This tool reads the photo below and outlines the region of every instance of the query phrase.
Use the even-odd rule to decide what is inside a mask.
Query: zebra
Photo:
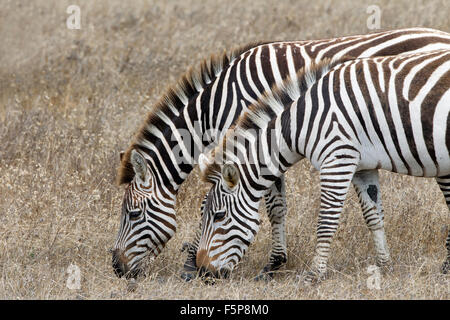
[[[135,278],[143,269],[142,263],[145,256],[156,258],[177,230],[175,205],[177,192],[196,164],[199,154],[216,145],[225,132],[245,110],[265,92],[289,76],[293,76],[303,67],[328,58],[338,58],[345,55],[358,57],[397,54],[408,51],[413,52],[450,47],[450,37],[448,33],[426,28],[409,28],[333,39],[258,43],[245,46],[204,60],[197,69],[190,68],[175,85],[170,87],[148,114],[126,151],[122,153],[117,181],[125,186],[119,230],[112,249],[112,266],[117,276]],[[285,231],[285,221],[286,203],[284,194],[285,186],[284,177],[280,178],[265,196],[266,208],[272,228],[272,249],[269,261],[260,274],[269,274],[287,262]],[[192,244],[186,246],[188,253],[184,268],[186,280],[197,269],[195,263],[199,234],[199,228]]]
[[[317,64],[299,71],[298,78],[288,79],[276,89],[264,95],[242,115],[215,149],[199,158],[199,166],[204,180],[213,184],[205,201],[202,224],[202,231],[197,254],[197,265],[205,273],[218,277],[227,277],[245,253],[259,228],[258,202],[269,187],[295,163],[306,157],[320,174],[321,202],[316,233],[316,247],[310,270],[305,273],[304,282],[310,284],[322,280],[326,273],[331,243],[337,228],[346,196],[351,184],[355,187],[367,223],[375,230],[383,227],[383,215],[378,175],[378,169],[419,177],[435,177],[450,210],[450,50],[436,50],[422,53],[406,53],[394,56],[351,59],[346,57]],[[383,234],[375,234],[374,241],[380,263],[386,262],[389,254]],[[450,271],[450,230],[446,241],[447,257],[442,267],[443,274]]]

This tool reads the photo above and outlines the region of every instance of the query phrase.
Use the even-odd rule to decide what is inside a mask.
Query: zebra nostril
[[[119,255],[118,255],[116,250],[113,250],[112,253],[112,264],[115,274],[120,278],[124,276],[128,271],[128,269],[126,265],[121,260]]]
[[[118,261],[113,261],[113,268],[116,275],[116,276],[120,278],[124,276],[125,272],[122,264]]]

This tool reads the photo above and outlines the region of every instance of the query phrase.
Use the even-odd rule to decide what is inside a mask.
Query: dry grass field
[[[380,289],[369,289],[367,267],[375,263],[374,249],[353,189],[346,203],[342,221],[332,248],[328,280],[307,289],[297,280],[312,258],[315,239],[314,227],[319,206],[318,177],[306,162],[297,165],[287,173],[288,214],[287,232],[289,261],[270,283],[252,281],[268,259],[271,244],[270,225],[262,209],[262,227],[248,254],[229,279],[210,287],[198,279],[186,284],[179,276],[186,256],[180,250],[182,243],[191,240],[199,219],[199,203],[209,186],[200,182],[197,168],[182,187],[177,200],[178,230],[163,252],[149,267],[147,276],[133,293],[127,292],[126,280],[117,278],[113,273],[108,250],[114,242],[118,228],[123,187],[115,185],[115,176],[119,161],[119,151],[126,148],[146,113],[168,85],[174,82],[187,68],[214,53],[256,40],[293,40],[323,38],[371,32],[367,26],[367,6],[375,4],[381,8],[381,29],[416,26],[427,26],[450,32],[449,5],[448,0],[362,1],[245,0],[237,1],[122,1],[54,0],[16,1],[0,0],[0,299],[450,299],[450,276],[440,274],[439,270],[446,254],[444,244],[450,216],[444,200],[434,180],[418,179],[382,172],[381,181],[386,219],[386,231],[393,261],[393,272],[382,277]],[[71,30],[66,27],[67,7],[75,3],[81,8],[81,30]],[[68,268],[72,263],[81,270],[81,289],[67,288]]]

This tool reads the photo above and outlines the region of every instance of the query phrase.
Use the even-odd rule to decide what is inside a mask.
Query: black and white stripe
[[[383,265],[389,261],[389,253],[383,232],[383,214],[378,176],[378,168],[419,177],[435,177],[449,205],[450,157],[450,50],[437,50],[423,53],[407,53],[395,56],[354,59],[323,63],[301,71],[298,79],[289,80],[262,98],[239,119],[236,125],[210,155],[201,157],[200,166],[205,178],[213,184],[206,201],[211,205],[204,208],[202,230],[197,257],[197,265],[213,273],[228,273],[242,257],[258,230],[259,222],[258,210],[259,200],[268,188],[293,164],[306,157],[320,173],[321,203],[317,228],[317,246],[311,269],[305,280],[309,283],[325,275],[331,242],[339,223],[340,215],[351,183],[356,189],[367,225],[372,230],[379,264]],[[450,232],[447,238],[447,259],[443,266],[444,273],[449,270]]]
[[[137,268],[145,255],[156,257],[176,230],[176,213],[174,209],[177,191],[194,167],[200,153],[215,145],[237,118],[250,104],[255,102],[268,90],[288,76],[292,76],[303,67],[324,59],[349,55],[357,57],[364,56],[396,54],[407,51],[420,51],[450,46],[450,36],[446,33],[431,29],[414,28],[326,40],[289,42],[277,42],[247,46],[228,55],[222,55],[202,63],[197,71],[190,71],[171,89],[150,112],[129,148],[123,155],[119,172],[119,182],[127,184],[125,194],[120,229],[113,251],[113,263],[118,275],[122,275]],[[266,197],[266,205],[273,230],[273,246],[270,261],[265,270],[274,270],[286,260],[285,227],[284,217],[286,210],[284,190],[284,179],[280,178],[281,188],[273,188]],[[142,168],[144,180],[137,181],[135,168],[131,162],[131,155],[134,150],[147,166]],[[186,269],[195,269],[196,239],[185,265]],[[138,209],[143,213],[142,219],[132,223],[127,216]],[[134,247],[139,244],[149,250],[136,254]],[[142,190],[141,185],[152,186]]]

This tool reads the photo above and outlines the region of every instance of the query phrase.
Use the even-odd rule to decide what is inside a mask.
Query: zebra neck
[[[152,128],[149,130],[153,136],[151,142],[144,146],[146,152],[154,173],[159,176],[160,183],[172,190],[175,194],[180,186],[186,179],[197,163],[200,154],[205,153],[214,148],[224,135],[227,129],[235,120],[242,110],[245,103],[238,104],[236,96],[231,106],[226,113],[221,114],[221,118],[217,118],[217,113],[221,112],[222,102],[210,98],[214,93],[215,85],[200,92],[196,98],[190,101],[177,117],[170,118],[160,114],[159,116],[164,124],[157,128]],[[211,122],[210,118],[216,120]],[[214,114],[214,118],[209,116]]]
[[[237,140],[242,139],[243,143],[238,143],[236,157],[227,152],[227,158],[232,160],[240,166],[244,182],[251,191],[257,200],[265,194],[267,189],[293,165],[305,157],[300,153],[289,138],[284,121],[290,121],[289,111],[285,111],[281,115],[269,122],[268,127],[261,129],[255,129],[251,135],[248,131],[243,133],[242,128],[237,128],[238,136]]]
[[[261,142],[263,146],[266,143],[269,156],[266,161],[267,165],[266,166],[273,175],[273,180],[275,180],[285,173],[288,169],[299,161],[304,158],[304,154],[301,141],[299,144],[295,142],[291,136],[290,126],[292,125],[291,120],[291,109],[287,108],[278,116],[270,122]]]
[[[170,193],[176,194],[180,186],[186,179],[194,167],[193,162],[193,154],[198,153],[198,150],[192,150],[192,145],[191,141],[194,139],[195,132],[191,132],[186,129],[186,124],[181,116],[174,119],[164,118],[165,127],[163,130],[153,129],[151,133],[154,134],[153,143],[148,143],[139,147],[147,154],[147,158],[153,170],[152,171],[159,181],[159,185],[165,186]]]

